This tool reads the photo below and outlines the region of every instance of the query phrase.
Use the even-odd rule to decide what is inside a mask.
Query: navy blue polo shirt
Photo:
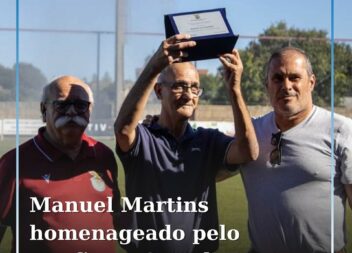
[[[226,167],[225,160],[226,151],[233,138],[227,136],[217,130],[200,128],[194,130],[188,123],[184,136],[177,140],[165,129],[155,123],[150,126],[138,125],[135,143],[129,152],[124,153],[117,146],[117,152],[124,166],[126,185],[126,195],[132,203],[136,197],[142,197],[142,201],[167,201],[170,197],[174,201],[181,198],[181,204],[185,201],[194,201],[197,206],[200,201],[207,201],[208,212],[170,212],[166,209],[162,212],[133,212],[121,213],[120,222],[121,227],[127,229],[154,229],[158,231],[165,228],[165,225],[170,225],[172,230],[181,229],[185,232],[186,238],[180,241],[175,240],[171,241],[133,241],[128,245],[124,247],[131,252],[194,252],[215,251],[218,247],[218,241],[203,240],[199,245],[193,245],[193,229],[218,229],[218,217],[216,196],[215,177],[218,169]]]

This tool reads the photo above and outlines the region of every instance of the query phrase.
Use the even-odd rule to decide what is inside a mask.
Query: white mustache
[[[80,116],[68,117],[70,116],[60,116],[55,122],[55,127],[58,128],[62,127],[68,123],[71,122],[73,122],[78,125],[82,127],[86,127],[87,126],[89,122],[87,120]]]

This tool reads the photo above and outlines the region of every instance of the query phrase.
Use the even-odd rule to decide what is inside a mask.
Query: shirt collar
[[[196,130],[192,128],[190,124],[188,122],[186,128],[184,135],[179,139],[179,142],[182,142],[187,140],[191,138],[195,135]],[[148,128],[153,131],[158,132],[172,136],[174,138],[169,132],[170,131],[166,128],[164,128],[161,126],[156,122],[152,122],[152,123]]]
[[[33,139],[34,144],[36,147],[42,154],[47,159],[51,162],[54,162],[58,160],[64,156],[66,156],[66,154],[55,147],[44,137],[45,127],[41,127],[40,129],[39,127],[38,133]],[[82,143],[80,151],[76,159],[77,160],[86,159],[84,158],[92,157],[96,157],[95,147],[96,141],[91,138],[84,133],[82,136]]]

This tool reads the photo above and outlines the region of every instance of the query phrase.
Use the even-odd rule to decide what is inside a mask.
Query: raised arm
[[[226,160],[228,164],[240,164],[257,159],[259,152],[255,131],[248,111],[241,92],[241,78],[243,70],[242,62],[238,51],[234,50],[231,54],[225,54],[219,57],[224,67],[224,77],[227,84],[227,90],[228,90],[233,112],[235,129],[235,140],[231,143],[227,153]]]
[[[191,35],[183,34],[178,34],[163,41],[158,49],[146,66],[129,93],[123,103],[115,123],[114,127],[117,144],[123,152],[127,152],[132,146],[135,140],[137,124],[141,117],[148,99],[155,85],[158,74],[167,66],[173,63],[182,61],[182,57],[187,56],[182,50],[196,45],[195,41],[189,41]]]

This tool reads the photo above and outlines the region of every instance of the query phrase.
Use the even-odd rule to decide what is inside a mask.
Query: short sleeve
[[[139,153],[141,141],[141,135],[144,130],[142,125],[138,124],[136,130],[136,136],[133,144],[129,151],[126,152],[122,151],[116,141],[116,152],[120,159],[123,161],[126,159],[130,158],[137,157]]]
[[[237,165],[227,164],[226,159],[227,153],[231,143],[235,139],[232,137],[228,136],[217,130],[215,130],[215,134],[214,137],[215,139],[213,151],[216,154],[215,159],[217,159],[220,163],[221,161],[219,168],[224,169],[231,171],[235,171],[240,167]]]
[[[342,154],[341,161],[341,171],[342,175],[341,178],[341,182],[344,184],[352,184],[352,148],[350,147],[345,147]]]
[[[341,147],[340,160],[341,182],[344,184],[352,184],[352,121],[348,119],[348,120],[345,121],[343,125],[339,131],[340,136],[338,145]]]
[[[7,225],[11,225],[12,221],[14,215],[10,211],[15,209],[12,207],[14,204],[15,182],[15,170],[16,172],[15,163],[15,152],[9,152],[3,156],[0,160],[0,223]]]

